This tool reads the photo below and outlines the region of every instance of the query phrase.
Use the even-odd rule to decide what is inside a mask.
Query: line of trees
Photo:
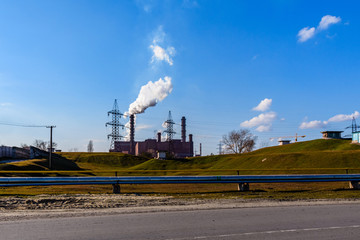
[[[32,145],[35,147],[45,151],[49,151],[48,150],[50,147],[50,141],[46,141],[40,140],[36,139]],[[26,144],[21,144],[21,147],[24,148],[29,148],[30,146]],[[53,142],[52,145],[53,148],[55,148],[59,145],[55,142]]]
[[[50,147],[50,142],[48,141],[38,140],[38,139],[34,141],[33,146],[45,151],[49,151],[48,150]],[[87,146],[87,151],[90,152],[94,152],[94,147],[93,142],[94,141],[90,140]],[[71,148],[73,149],[69,149],[69,152],[76,152],[79,150],[76,148]],[[29,148],[30,146],[26,144],[21,144],[21,147],[24,148]],[[53,142],[52,147],[55,148],[59,145],[55,142]]]

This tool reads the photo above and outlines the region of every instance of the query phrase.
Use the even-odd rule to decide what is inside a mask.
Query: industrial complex
[[[147,139],[144,141],[135,141],[135,115],[129,115],[129,141],[121,141],[122,137],[119,132],[119,129],[124,127],[119,120],[122,115],[118,109],[117,102],[115,100],[113,109],[107,113],[112,116],[112,121],[107,123],[106,126],[112,126],[112,133],[107,136],[111,139],[110,152],[120,152],[137,156],[145,154],[152,157],[161,159],[167,157],[182,158],[194,156],[193,138],[192,134],[189,134],[187,142],[186,127],[186,117],[181,117],[181,139],[173,139],[174,132],[173,127],[175,123],[172,119],[170,110],[168,118],[165,122],[166,128],[164,132],[166,135],[166,140],[162,141],[162,132],[157,132],[157,139]]]

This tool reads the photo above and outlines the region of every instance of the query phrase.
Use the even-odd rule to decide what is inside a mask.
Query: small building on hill
[[[359,139],[360,141],[360,131],[357,132],[353,132],[352,135],[352,143],[360,143]]]
[[[321,132],[323,136],[322,138],[325,139],[342,139],[341,134],[344,131],[325,131]]]
[[[279,141],[279,145],[286,145],[290,144],[291,140],[279,140],[278,143]]]

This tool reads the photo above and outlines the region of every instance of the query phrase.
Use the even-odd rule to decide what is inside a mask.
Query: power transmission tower
[[[167,130],[166,130],[163,132],[167,134],[167,141],[172,141],[173,137],[174,133],[175,135],[176,133],[173,128],[173,125],[176,123],[172,120],[171,111],[169,111],[168,119],[165,122],[165,123]]]
[[[357,129],[358,127],[356,123],[355,117],[353,117],[352,122],[352,133],[358,132],[357,131]]]
[[[112,121],[106,123],[106,127],[110,125],[112,128],[112,133],[107,135],[108,139],[111,138],[110,150],[113,149],[115,149],[115,142],[121,140],[122,136],[123,137],[119,132],[120,126],[123,130],[124,129],[124,125],[120,123],[120,119],[123,114],[119,111],[117,101],[117,99],[116,98],[114,102],[113,109],[110,111],[108,111],[108,116],[112,115]]]
[[[223,154],[222,153],[222,142],[220,141],[218,145],[219,155]]]
[[[360,128],[360,125],[357,125],[355,117],[353,117],[352,120],[352,125],[347,127],[346,128],[346,129],[351,128],[352,129],[352,133],[354,133],[358,131],[358,128]]]

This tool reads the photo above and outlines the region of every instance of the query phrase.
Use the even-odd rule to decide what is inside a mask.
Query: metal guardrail
[[[248,175],[238,176],[234,175],[216,176],[165,176],[117,177],[0,177],[0,187],[21,186],[34,186],[57,185],[78,185],[109,184],[161,184],[208,183],[236,183],[240,184],[245,183],[272,183],[295,182],[340,182],[345,181],[356,182],[360,182],[360,174],[346,174],[324,175]]]
[[[0,174],[15,174],[13,175],[20,174],[91,174],[95,175],[99,173],[107,173],[113,176],[117,176],[122,173],[183,173],[217,173],[219,172],[224,173],[235,174],[235,172],[238,176],[241,172],[311,172],[316,171],[320,172],[327,171],[342,171],[347,174],[355,171],[360,172],[360,168],[301,168],[295,169],[194,169],[172,170],[132,170],[128,169],[124,170],[67,170],[60,170],[38,171],[26,171],[22,170],[20,171],[16,171],[4,170],[0,171]]]

